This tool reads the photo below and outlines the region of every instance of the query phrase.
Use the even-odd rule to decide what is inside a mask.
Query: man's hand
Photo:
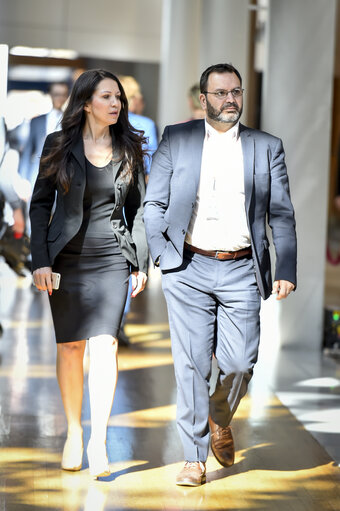
[[[275,281],[273,285],[272,294],[277,294],[276,299],[279,300],[286,298],[294,289],[295,285],[288,281],[284,280],[278,280],[280,281]]]
[[[133,272],[131,273],[132,283],[132,290],[131,297],[134,297],[133,298],[142,291],[144,290],[146,283],[147,279],[147,275],[143,272],[138,271],[140,272]]]

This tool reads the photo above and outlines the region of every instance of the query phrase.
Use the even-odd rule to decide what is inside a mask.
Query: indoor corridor
[[[340,372],[336,361],[314,353],[267,351],[271,341],[270,320],[264,328],[260,357],[248,395],[243,401],[232,423],[237,451],[235,465],[228,469],[221,467],[211,454],[207,462],[207,484],[197,488],[177,487],[174,480],[183,463],[182,450],[175,425],[176,395],[166,309],[161,289],[158,270],[152,270],[146,291],[134,301],[126,330],[132,342],[131,347],[120,349],[118,384],[108,430],[108,453],[112,475],[98,481],[90,480],[85,448],[89,437],[90,415],[86,383],[83,410],[84,440],[85,445],[83,467],[79,473],[68,473],[60,469],[61,454],[65,438],[66,425],[55,374],[56,349],[47,297],[32,290],[30,279],[19,279],[1,262],[1,321],[4,331],[0,344],[0,511],[51,511],[168,510],[212,510],[307,511],[340,510],[340,414],[339,410]],[[271,306],[269,302],[262,313],[270,318]]]

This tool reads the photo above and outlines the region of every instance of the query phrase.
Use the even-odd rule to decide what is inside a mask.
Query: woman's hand
[[[52,293],[52,268],[50,267],[43,267],[36,269],[33,273],[33,278],[35,286],[41,291],[43,291],[47,290],[50,296]]]
[[[147,275],[143,272],[139,271],[137,272],[133,272],[131,273],[132,283],[132,290],[131,297],[134,297],[142,291],[144,290],[146,283],[147,279]]]

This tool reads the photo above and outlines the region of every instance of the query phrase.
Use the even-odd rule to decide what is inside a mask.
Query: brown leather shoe
[[[225,467],[229,467],[234,464],[235,452],[234,443],[230,426],[224,427],[220,426],[214,422],[210,415],[209,416],[210,435],[211,441],[211,445],[212,451],[215,457],[221,465]]]
[[[201,462],[186,462],[183,468],[179,473],[176,478],[176,484],[183,486],[200,486],[206,482],[206,470],[205,463]]]

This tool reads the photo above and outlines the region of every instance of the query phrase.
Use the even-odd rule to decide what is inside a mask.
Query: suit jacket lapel
[[[255,162],[255,155],[254,140],[251,136],[251,130],[247,129],[244,125],[240,124],[240,134],[242,147],[243,157],[244,173],[245,195],[245,205],[247,213],[249,210],[253,187],[254,166]]]
[[[72,147],[71,151],[74,156],[79,164],[83,172],[84,170],[85,173],[86,165],[84,149],[84,145],[82,136],[79,136],[74,143]],[[118,161],[113,164],[113,179],[116,180],[116,179],[121,173],[117,174],[121,166],[121,162]],[[113,154],[114,152],[114,146],[113,148]],[[113,143],[114,145],[114,141],[113,139]]]
[[[76,140],[73,145],[71,151],[74,156],[78,162],[83,171],[85,171],[86,166],[84,148],[83,139],[81,135],[76,139]]]

